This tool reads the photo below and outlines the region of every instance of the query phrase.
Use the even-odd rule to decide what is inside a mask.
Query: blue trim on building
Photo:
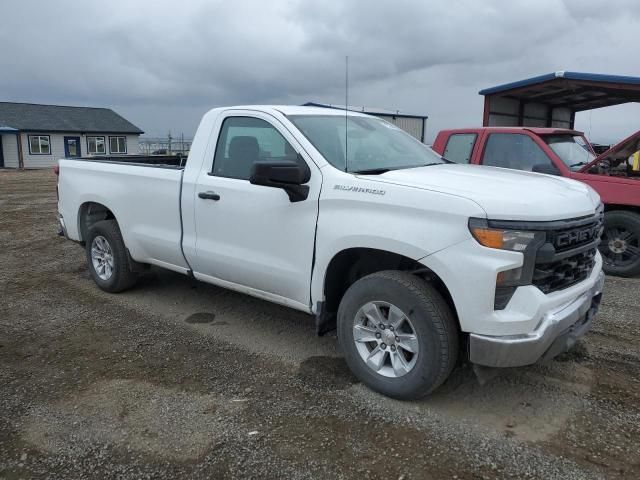
[[[559,78],[581,81],[591,81],[611,83],[619,83],[636,85],[640,85],[640,77],[623,76],[577,72],[560,71],[518,81],[487,88],[479,91],[479,95],[489,95],[527,86],[538,84]]]
[[[63,139],[65,155],[65,158],[78,158],[82,156],[81,151],[81,138],[78,136],[64,136]],[[73,140],[76,141],[77,149],[76,155],[70,155],[69,140]]]

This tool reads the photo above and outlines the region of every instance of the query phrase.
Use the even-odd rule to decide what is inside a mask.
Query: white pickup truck
[[[151,264],[313,314],[319,334],[335,328],[348,365],[359,379],[372,388],[394,398],[409,399],[428,395],[446,379],[460,357],[488,367],[525,366],[554,356],[570,347],[589,328],[600,301],[603,284],[602,261],[597,249],[604,219],[599,196],[586,184],[566,179],[497,168],[451,164],[395,126],[378,118],[351,112],[296,106],[250,106],[212,109],[202,119],[185,165],[147,157],[112,157],[59,160],[59,218],[64,236],[85,246],[89,270],[100,289],[115,293],[133,286],[137,275]]]

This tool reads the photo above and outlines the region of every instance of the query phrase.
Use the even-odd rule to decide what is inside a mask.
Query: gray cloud
[[[640,64],[634,61],[640,20],[640,3],[632,0],[609,2],[591,0],[485,1],[315,1],[295,0],[266,2],[258,0],[232,1],[191,0],[186,2],[113,0],[109,2],[51,0],[44,2],[8,0],[4,4],[0,41],[5,52],[0,58],[0,90],[6,100],[112,106],[151,134],[182,131],[191,136],[202,113],[213,106],[240,103],[299,103],[310,99],[338,103],[344,98],[344,55],[350,55],[351,103],[399,109],[429,115],[429,138],[445,127],[479,125],[481,118],[482,100],[477,90],[496,84],[558,70],[640,75]],[[637,129],[638,105],[630,105],[578,115],[578,127],[590,129],[595,140],[614,141]]]

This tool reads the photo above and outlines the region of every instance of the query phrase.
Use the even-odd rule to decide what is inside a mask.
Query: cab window
[[[489,137],[486,144],[483,159],[483,165],[527,171],[533,171],[535,166],[539,169],[553,169],[554,166],[549,158],[541,148],[528,135],[522,134],[492,133]]]
[[[261,119],[250,117],[228,117],[223,123],[219,136],[213,162],[212,174],[216,176],[249,180],[254,162],[265,160],[297,161],[297,153],[282,135],[269,123]]]
[[[443,156],[446,159],[458,163],[466,164],[470,163],[472,152],[477,138],[476,134],[471,133],[467,134],[452,134],[449,138],[446,145]]]

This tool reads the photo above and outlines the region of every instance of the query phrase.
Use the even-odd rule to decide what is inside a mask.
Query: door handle
[[[198,193],[198,197],[202,199],[207,199],[216,201],[220,200],[220,195],[212,191],[208,191],[204,192],[200,192]]]

